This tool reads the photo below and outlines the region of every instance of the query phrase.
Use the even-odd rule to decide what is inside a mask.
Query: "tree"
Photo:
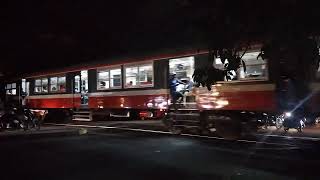
[[[287,74],[288,77],[301,82],[308,82],[313,78],[318,66],[319,53],[316,41],[311,37],[319,34],[320,30],[317,24],[318,14],[315,4],[311,2],[305,2],[290,0],[261,2],[251,1],[227,1],[217,0],[204,3],[201,3],[190,0],[181,0],[181,8],[184,12],[184,18],[189,27],[189,36],[193,37],[193,41],[200,41],[205,43],[209,51],[208,61],[206,66],[195,70],[194,75],[194,81],[199,85],[205,86],[210,90],[212,84],[224,79],[230,79],[229,74],[233,71],[237,71],[242,64],[245,70],[245,64],[242,59],[243,54],[250,45],[257,42],[263,45],[260,55],[263,59],[267,58],[273,72],[271,75],[272,80],[278,81],[283,74]],[[228,60],[223,70],[212,67],[214,57],[219,57],[223,63]]]

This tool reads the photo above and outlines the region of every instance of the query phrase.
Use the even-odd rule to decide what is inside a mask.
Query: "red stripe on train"
[[[27,102],[27,106],[30,108],[46,109],[47,108],[74,108],[80,107],[81,102],[80,98],[47,98],[45,99],[28,99]]]
[[[166,106],[167,100],[167,95],[165,94],[160,94],[158,95],[147,95],[127,96],[114,96],[94,97],[90,97],[89,100],[89,107],[92,108],[97,108],[101,107],[106,108],[128,108],[143,109],[152,108],[157,109],[161,109]]]

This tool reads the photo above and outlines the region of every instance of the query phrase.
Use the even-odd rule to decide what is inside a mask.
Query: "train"
[[[115,58],[78,66],[28,74],[14,81],[5,83],[6,100],[15,99],[21,104],[33,110],[46,111],[47,116],[61,114],[69,120],[83,121],[108,120],[114,118],[143,119],[162,119],[168,116],[171,102],[168,81],[170,74],[174,72],[178,79],[193,84],[193,73],[196,68],[208,66],[209,51],[205,49],[188,49],[167,52],[155,53],[148,55],[126,58]],[[217,82],[210,91],[204,87],[194,87],[184,94],[181,111],[182,119],[188,120],[188,116],[199,116],[207,120],[219,117],[228,118],[245,114],[247,119],[252,117],[258,119],[266,114],[276,116],[282,113],[278,108],[279,98],[277,91],[277,86],[273,75],[274,71],[268,60],[257,58],[260,52],[261,44],[251,45],[242,58],[247,66],[241,65],[237,72],[234,72],[232,80],[226,80]],[[313,93],[308,99],[313,119],[317,118],[320,111],[318,107],[320,98],[319,94],[320,84],[316,78],[309,85]],[[225,67],[219,57],[215,57],[212,66],[219,69]],[[183,89],[184,84],[176,88]],[[318,77],[319,71],[317,71],[315,77]],[[177,117],[177,113],[173,116]],[[185,124],[181,126],[189,126]]]
[[[206,58],[207,50],[194,50],[190,49],[186,51],[181,51],[175,50],[174,52],[148,55],[149,56],[140,56],[133,58],[117,58],[104,60],[77,66],[41,72],[30,73],[11,81],[6,82],[5,86],[6,98],[6,102],[14,102],[36,111],[46,111],[47,117],[51,114],[68,117],[72,116],[72,120],[80,121],[107,120],[113,118],[142,119],[161,119],[164,115],[169,98],[168,87],[168,74],[179,66],[180,70],[175,71],[181,74],[180,77],[192,79],[192,74],[197,63]]]

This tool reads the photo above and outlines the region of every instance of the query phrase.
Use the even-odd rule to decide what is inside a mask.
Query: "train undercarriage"
[[[277,129],[282,129],[287,132],[291,128],[297,129],[298,132],[302,132],[303,128],[307,125],[313,125],[319,122],[319,114],[298,115],[297,113],[294,113],[296,117],[293,117],[293,113],[285,112],[266,112],[260,111],[226,110],[219,109],[211,110],[202,109],[198,108],[197,102],[184,102],[170,105],[166,114],[163,120],[164,123],[173,134],[180,134],[186,132],[190,132],[203,135],[208,135],[213,134],[228,139],[237,139],[244,136],[254,134],[260,129],[266,129],[273,126]],[[287,122],[297,122],[292,124],[285,123]]]
[[[178,108],[170,108],[167,113],[163,121],[164,123],[172,133],[177,134],[183,133],[189,131],[199,134],[205,135],[214,134],[222,137],[231,139],[235,139],[250,133],[256,132],[259,126],[258,121],[260,115],[254,114],[248,112],[232,111],[211,111],[205,110],[191,109],[181,106]]]

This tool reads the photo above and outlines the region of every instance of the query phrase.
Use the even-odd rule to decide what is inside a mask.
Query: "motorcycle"
[[[297,129],[299,131],[297,132],[302,132],[304,127],[305,127],[306,118],[304,117],[298,117],[300,116],[295,117],[292,115],[293,114],[288,112],[284,114],[284,117],[282,125],[284,129],[286,132],[291,128]]]
[[[0,111],[0,130],[2,130],[4,125],[2,121],[2,117],[4,114],[4,112],[2,111]]]
[[[266,129],[268,129],[269,126],[276,126],[278,130],[277,121],[277,117],[272,115],[269,115],[265,113],[264,112],[257,121],[259,127]]]
[[[40,122],[38,118],[36,117],[35,116],[30,109],[24,109],[24,114],[25,118],[24,125],[24,130],[28,130],[29,128],[33,128],[37,130],[40,130]]]
[[[20,111],[16,108],[12,108],[8,110],[1,116],[0,120],[1,122],[1,129],[3,130],[11,128],[14,129],[22,129],[24,128],[24,124],[25,116],[22,114],[18,112]]]

